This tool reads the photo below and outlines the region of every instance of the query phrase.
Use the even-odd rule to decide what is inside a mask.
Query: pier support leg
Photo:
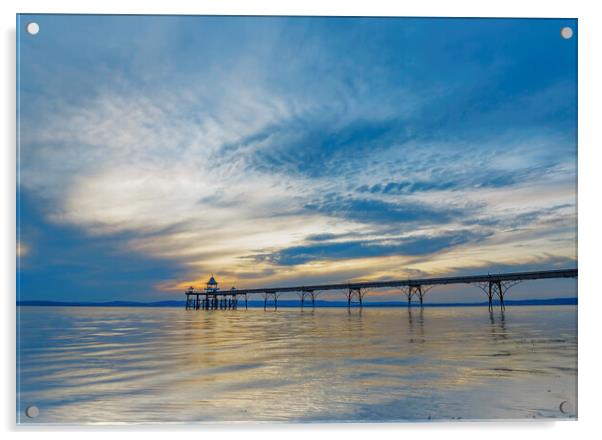
[[[348,291],[348,308],[352,307],[351,306],[351,301],[354,295],[356,296],[359,304],[359,307],[362,308],[363,306],[363,297],[364,293],[361,288],[352,288],[350,287]]]
[[[504,296],[504,290],[502,287],[501,281],[498,281],[497,283],[498,293],[500,301],[500,309],[501,311],[505,311]]]
[[[307,291],[302,291],[301,296],[301,307],[303,310],[306,297],[310,296],[312,303],[312,308],[315,308],[315,292],[310,290],[305,290]]]
[[[505,306],[504,297],[506,291],[512,286],[516,284],[521,281],[511,282],[504,282],[500,280],[492,279],[487,282],[487,291],[485,288],[481,287],[486,293],[488,297],[488,308],[491,313],[493,310],[493,297],[497,294],[500,304],[500,310],[503,311],[505,310]]]
[[[265,292],[264,295],[264,310],[267,310],[268,300],[269,298],[273,298],[274,306],[274,310],[277,310],[278,306],[277,299],[278,301],[278,296],[277,292]]]
[[[418,295],[420,307],[424,306],[423,305],[423,294],[422,287],[419,285],[410,285],[408,288],[408,307],[411,307],[411,301],[413,296]]]
[[[422,285],[411,284],[406,287],[402,288],[402,292],[406,294],[408,299],[408,307],[412,307],[412,299],[414,296],[418,296],[419,304],[421,308],[423,308],[424,302],[424,296],[428,290],[429,290],[433,287],[428,285],[425,289]]]
[[[406,307],[411,308],[412,306],[412,299],[415,295],[418,297],[420,308],[422,309],[424,305],[424,297],[427,292],[433,287],[429,286],[424,287],[423,285],[415,284],[409,284],[401,288],[401,292],[407,296],[408,303]]]
[[[489,280],[484,282],[474,283],[478,287],[483,291],[484,291],[488,298],[488,306],[489,312],[493,312],[493,300],[495,295],[497,295],[499,299],[501,311],[505,311],[505,293],[512,287],[523,281],[524,280],[510,280],[504,281],[493,276],[489,276]]]

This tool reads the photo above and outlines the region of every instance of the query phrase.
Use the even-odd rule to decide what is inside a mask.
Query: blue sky
[[[338,282],[576,266],[576,100],[577,22],[569,19],[451,19],[103,16],[22,15],[19,28],[20,166],[19,170],[20,299],[150,300],[179,297],[184,286],[201,283],[212,273],[227,286],[251,287],[312,282]],[[515,298],[576,295],[575,282],[536,282],[516,288]],[[479,290],[470,287],[431,294],[441,301],[481,299]],[[34,20],[41,25],[38,36],[25,34],[23,24]],[[559,36],[562,26],[572,26],[576,35],[568,41]]]

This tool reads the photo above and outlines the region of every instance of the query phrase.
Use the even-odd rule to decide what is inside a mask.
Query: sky
[[[572,19],[481,19],[23,15],[18,20],[18,287],[20,300],[82,300],[86,301],[179,299],[188,285],[201,287],[213,273],[222,286],[244,288],[568,268],[577,267],[577,21]],[[511,299],[576,296],[575,280],[526,282],[512,289]],[[437,302],[483,300],[483,293],[473,286],[433,289]],[[399,292],[370,292],[374,300],[400,297]],[[35,20],[41,28],[36,36],[25,33],[25,24]],[[567,41],[559,33],[567,25],[575,32]]]

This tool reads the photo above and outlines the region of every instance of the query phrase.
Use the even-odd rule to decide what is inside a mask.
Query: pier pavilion
[[[186,310],[190,309],[197,310],[202,309],[206,310],[227,309],[238,309],[238,291],[233,287],[229,290],[222,291],[212,274],[204,290],[198,290],[191,286],[185,291],[186,297]],[[247,295],[244,293],[245,301],[245,308],[248,307]]]

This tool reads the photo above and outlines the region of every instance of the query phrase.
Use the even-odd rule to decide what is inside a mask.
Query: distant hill
[[[165,301],[147,302],[125,301],[95,302],[72,302],[50,301],[17,301],[17,306],[58,307],[170,307],[185,308],[185,301],[171,300],[163,300]],[[506,300],[505,304],[511,306],[548,305],[577,305],[578,301],[576,297],[571,298],[534,299],[520,300]],[[467,303],[469,302],[461,302],[457,303],[425,303],[423,307],[466,307],[487,306],[487,302]],[[362,307],[407,307],[407,302],[403,301],[387,301],[383,302],[365,302]],[[316,300],[316,307],[327,308],[347,307],[347,303],[343,301],[334,301]],[[278,300],[278,307],[300,307],[300,300]],[[263,308],[263,301],[251,300],[248,303],[249,307],[256,308]],[[311,307],[311,303],[306,303],[306,307]],[[238,305],[244,307],[244,301]],[[413,306],[417,306],[417,302],[412,302]],[[499,305],[498,301],[493,303]]]
[[[185,307],[185,301],[170,300],[151,302],[121,301],[97,302],[80,302],[35,300],[33,301],[17,301],[17,306],[35,306],[58,307]]]

